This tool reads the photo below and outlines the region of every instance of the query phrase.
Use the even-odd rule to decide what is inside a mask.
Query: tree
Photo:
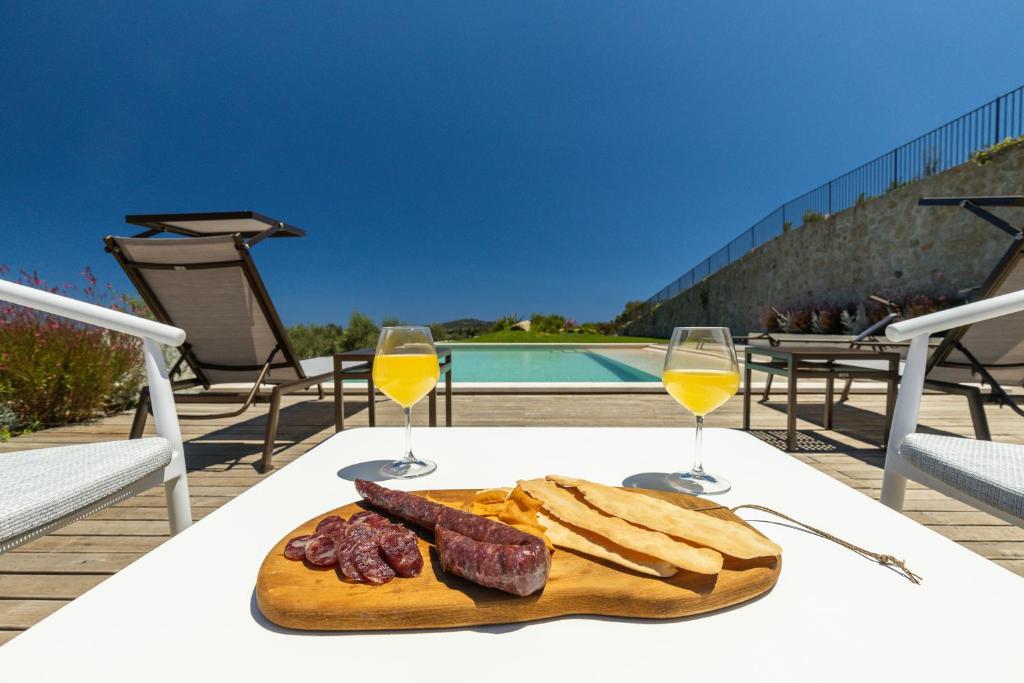
[[[353,311],[349,320],[345,336],[345,350],[352,350],[362,348],[371,348],[376,345],[379,334],[379,330],[372,320],[367,316],[357,311]]]

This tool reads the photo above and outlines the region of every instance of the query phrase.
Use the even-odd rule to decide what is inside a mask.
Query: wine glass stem
[[[694,460],[691,472],[696,475],[702,476],[705,474],[702,465],[702,441],[704,417],[699,415],[696,418],[695,442],[694,453]]]
[[[404,460],[415,463],[416,459],[412,452],[411,439],[411,407],[404,407],[405,431],[405,451]]]

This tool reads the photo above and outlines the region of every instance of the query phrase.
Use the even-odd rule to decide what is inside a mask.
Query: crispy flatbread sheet
[[[548,479],[560,485],[577,489],[588,503],[608,514],[621,518],[638,525],[689,541],[694,544],[714,549],[726,555],[742,559],[782,555],[781,547],[742,524],[717,518],[695,511],[685,509],[668,502],[637,492],[628,491],[583,480],[549,474]]]
[[[596,534],[628,549],[666,561],[677,567],[702,574],[717,574],[721,569],[723,561],[721,554],[711,549],[695,547],[683,541],[674,539],[660,532],[636,526],[617,517],[607,515],[578,500],[572,493],[560,488],[551,481],[538,479],[517,482],[530,496],[542,501],[546,510],[559,519]]]
[[[650,556],[635,552],[617,545],[603,538],[567,524],[542,512],[538,512],[538,519],[545,528],[547,536],[555,546],[575,551],[614,563],[636,572],[659,577],[671,577],[679,571],[671,564]]]

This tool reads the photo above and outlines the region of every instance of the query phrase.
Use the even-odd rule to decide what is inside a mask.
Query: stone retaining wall
[[[889,297],[905,294],[950,294],[982,283],[1012,240],[1008,235],[958,207],[918,207],[917,200],[924,196],[1024,195],[1024,145],[1005,150],[984,166],[971,162],[896,189],[825,219],[784,233],[625,327],[625,335],[667,337],[676,325],[726,325],[736,334],[762,329],[761,316],[769,305],[782,309],[823,302],[843,304],[861,300],[871,293]],[[998,210],[1015,225],[1024,224],[1024,209]],[[690,264],[680,262],[680,273]]]

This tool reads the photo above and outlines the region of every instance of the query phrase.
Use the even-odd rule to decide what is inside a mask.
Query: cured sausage
[[[305,548],[305,557],[306,561],[315,566],[325,567],[330,566],[336,563],[336,542],[332,537],[324,534],[318,534],[309,540]]]
[[[376,507],[434,532],[442,567],[447,571],[479,584],[521,596],[530,595],[545,586],[550,569],[551,559],[542,539],[504,524],[402,492],[388,489],[372,482],[357,479],[355,483],[357,490],[363,498]]]
[[[287,544],[284,551],[284,556],[289,559],[294,560],[300,560],[304,559],[306,546],[313,537],[313,535],[303,535],[291,539]]]
[[[424,562],[415,534],[406,528],[399,525],[392,525],[380,535],[379,542],[380,551],[386,561],[399,576],[407,578],[418,576],[422,570]]]

